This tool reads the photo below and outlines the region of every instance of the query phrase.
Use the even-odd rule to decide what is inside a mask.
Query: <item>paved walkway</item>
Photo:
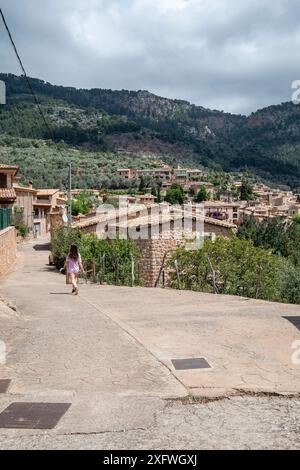
[[[300,316],[300,307],[268,303],[237,298],[167,290],[118,288],[110,286],[83,285],[78,298],[69,294],[70,288],[64,284],[64,277],[47,265],[48,253],[42,245],[23,245],[16,269],[0,285],[0,294],[16,304],[17,312],[5,307],[0,308],[0,337],[7,345],[7,364],[0,367],[0,378],[11,378],[12,382],[8,393],[0,395],[0,412],[13,401],[72,402],[71,407],[53,431],[13,430],[0,429],[0,448],[276,448],[299,448],[300,404],[297,396],[300,392],[300,365],[292,364],[292,343],[300,338],[300,331],[283,316]],[[211,366],[210,370],[176,371],[170,360],[204,356]],[[216,401],[191,404],[185,399],[189,394],[198,397],[231,397]],[[275,397],[274,392],[294,397]]]

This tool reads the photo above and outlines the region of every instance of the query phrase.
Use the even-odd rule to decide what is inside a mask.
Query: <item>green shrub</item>
[[[77,243],[83,262],[83,264],[90,277],[99,282],[118,285],[131,285],[131,257],[133,256],[135,260],[135,278],[137,281],[138,275],[138,266],[139,252],[133,241],[117,239],[110,241],[97,239],[96,234],[85,234],[78,230],[69,231],[65,226],[60,226],[52,240],[52,252],[55,266],[59,269],[63,267],[70,248],[71,243]]]
[[[289,261],[273,254],[270,250],[254,246],[251,240],[241,240],[235,237],[230,239],[219,238],[213,242],[209,238],[205,239],[203,248],[196,251],[188,251],[182,248],[173,254],[172,258],[168,263],[170,271],[171,286],[176,288],[177,284],[176,274],[174,268],[174,260],[177,259],[180,271],[181,283],[181,288],[214,293],[213,276],[208,257],[215,272],[216,286],[220,294],[239,295],[247,297],[275,301],[292,302],[296,303],[299,298],[297,291],[297,273],[289,270],[292,266]],[[286,288],[290,284],[289,289]]]
[[[17,206],[14,208],[13,219],[13,223],[19,235],[24,238],[29,234],[29,228],[25,222],[24,219],[24,212],[23,208]]]
[[[166,191],[166,194],[165,201],[172,205],[182,205],[184,202],[186,198],[183,188],[178,184],[177,183],[173,183],[170,188]]]
[[[84,191],[74,198],[72,198],[72,215],[76,216],[80,214],[86,215],[86,214],[90,213],[92,209],[95,205],[95,208],[99,203],[98,199],[95,196],[93,192]]]

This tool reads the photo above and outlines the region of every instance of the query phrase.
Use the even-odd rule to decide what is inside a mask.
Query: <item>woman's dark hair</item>
[[[79,256],[78,249],[78,248],[76,244],[72,244],[70,248],[69,257],[70,258],[76,261],[77,261]]]

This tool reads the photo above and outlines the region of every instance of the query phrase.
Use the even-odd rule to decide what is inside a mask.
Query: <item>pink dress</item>
[[[75,260],[73,259],[68,256],[67,255],[66,261],[67,265],[67,269],[68,273],[73,273],[77,274],[80,272],[80,268],[81,258],[80,253],[77,260]]]

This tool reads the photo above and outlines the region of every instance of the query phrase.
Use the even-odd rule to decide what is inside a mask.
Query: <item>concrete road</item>
[[[109,286],[82,285],[79,297],[70,295],[70,288],[64,284],[64,277],[47,265],[48,251],[40,244],[23,245],[16,268],[0,285],[0,294],[17,306],[17,312],[2,304],[0,308],[0,340],[5,341],[7,349],[7,361],[0,369],[0,379],[12,379],[8,392],[0,395],[0,412],[14,401],[65,402],[73,404],[54,430],[49,431],[0,429],[0,448],[101,448],[105,449],[148,448],[166,449],[193,448],[300,448],[300,403],[298,397],[300,390],[300,365],[292,364],[293,343],[300,339],[300,331],[285,316],[300,317],[299,307],[221,296],[166,290],[121,288]],[[171,359],[206,357],[211,369],[181,371],[175,370]]]

